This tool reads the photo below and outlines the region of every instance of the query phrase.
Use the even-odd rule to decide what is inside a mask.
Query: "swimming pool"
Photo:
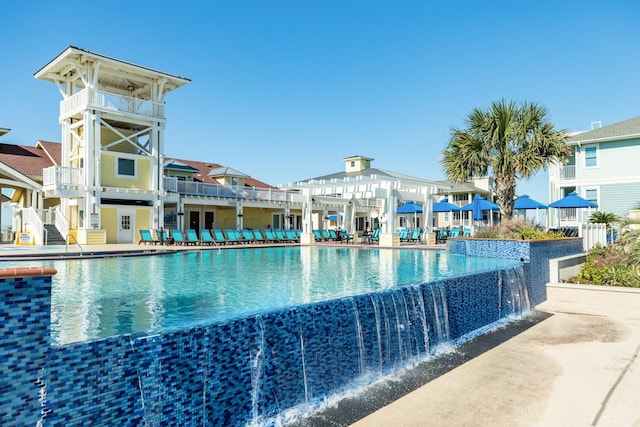
[[[276,248],[251,248],[217,251],[188,251],[159,256],[41,261],[41,265],[54,268],[59,272],[53,277],[51,326],[52,342],[59,345],[128,333],[151,332],[171,328],[193,327],[202,324],[231,319],[280,308],[385,290],[403,284],[422,283],[467,274],[518,266],[517,261],[458,255],[435,250],[364,249],[332,247],[280,247]],[[16,262],[0,263],[0,267],[15,266]]]

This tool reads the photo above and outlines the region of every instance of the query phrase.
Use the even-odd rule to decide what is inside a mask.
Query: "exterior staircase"
[[[66,241],[65,239],[58,230],[54,224],[43,224],[47,232],[47,241],[46,245],[65,245]]]

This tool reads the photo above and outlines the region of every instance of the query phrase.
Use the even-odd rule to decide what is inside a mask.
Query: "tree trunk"
[[[496,176],[496,202],[501,209],[501,211],[503,218],[508,220],[512,218],[513,214],[513,208],[516,186],[515,176]]]

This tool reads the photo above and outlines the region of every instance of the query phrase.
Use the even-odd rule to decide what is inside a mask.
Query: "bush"
[[[511,240],[543,240],[556,239],[564,237],[562,233],[553,232],[547,231],[541,227],[531,222],[524,220],[512,220],[505,221],[499,225],[486,227],[482,230],[476,233],[474,237],[487,238],[491,238]]]

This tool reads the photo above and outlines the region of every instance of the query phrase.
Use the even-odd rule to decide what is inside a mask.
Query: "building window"
[[[350,167],[355,167],[355,161],[352,160],[350,163]]]
[[[135,160],[131,159],[121,158],[117,158],[117,169],[116,174],[119,176],[123,176],[132,177],[136,176],[135,169]]]
[[[597,147],[596,145],[593,145],[584,147],[585,167],[596,167],[597,165]]]
[[[585,199],[596,204],[598,204],[598,190],[596,189],[586,189],[585,192]]]

